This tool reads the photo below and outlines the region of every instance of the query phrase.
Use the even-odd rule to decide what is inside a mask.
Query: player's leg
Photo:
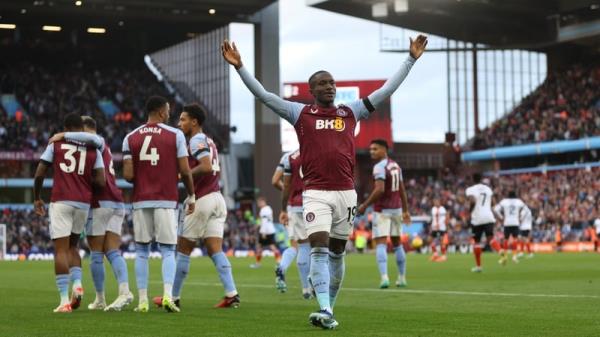
[[[190,256],[192,252],[196,245],[196,240],[190,239],[183,236],[178,236],[177,248],[176,269],[172,295],[173,295],[173,299],[179,307],[179,305],[183,284],[189,273],[190,265]],[[161,304],[162,306],[162,299]]]
[[[484,229],[485,225],[472,225],[472,229],[474,242],[474,246],[473,249],[476,265],[472,270],[474,272],[482,272],[481,261],[482,247],[481,242],[481,238],[484,233]]]
[[[209,255],[214,264],[225,292],[225,295],[222,301],[214,306],[223,308],[230,307],[237,308],[240,304],[240,298],[233,277],[231,264],[222,249],[222,244],[223,240],[221,236],[213,236],[205,238],[204,242]],[[216,234],[208,234],[212,236]]]
[[[303,215],[311,248],[310,262],[309,281],[321,310],[310,314],[309,319],[314,326],[321,326],[325,320],[333,319],[333,315],[330,300],[330,293],[329,240],[330,242],[329,233],[332,227],[333,215],[333,209],[331,201],[331,191],[326,191],[306,190],[303,195],[303,200],[304,208]]]
[[[396,264],[398,269],[398,277],[395,283],[397,287],[406,287],[407,285],[406,277],[407,271],[407,260],[405,251],[401,241],[402,231],[402,219],[400,215],[393,215],[391,218],[390,232],[390,236],[393,247],[395,255]]]
[[[159,244],[159,248],[161,253],[162,259],[163,298],[163,307],[169,312],[179,312],[179,308],[175,304],[173,300],[173,287],[176,271],[176,266],[175,249],[177,242],[177,218],[175,209],[165,208],[158,208],[154,210],[154,220],[156,228],[156,240]]]
[[[90,250],[90,269],[93,282],[96,292],[96,298],[92,303],[88,305],[88,309],[93,310],[103,310],[106,306],[105,293],[104,289],[105,273],[103,261],[104,257],[103,249],[104,245],[104,235],[88,235],[86,239]],[[86,233],[92,234],[91,225],[87,227],[91,230],[86,230]]]
[[[80,306],[84,293],[82,282],[81,257],[79,253],[79,241],[88,218],[88,210],[84,209],[72,208],[72,226],[70,239],[69,258],[70,273],[72,285],[72,290],[71,305],[72,309],[76,309]]]
[[[440,231],[440,237],[441,245],[440,243],[441,252],[441,256],[440,261],[442,262],[446,261],[447,257],[446,252],[447,254],[448,239],[448,235],[446,231],[442,231],[441,233]]]
[[[275,235],[276,234],[270,234],[268,237],[269,245],[268,245],[270,250],[273,252],[276,263],[277,264],[279,264],[281,259],[281,254],[279,249],[276,244]]]
[[[511,249],[512,261],[515,263],[519,263],[518,256],[519,252],[518,251],[519,231],[518,226],[517,228],[516,226],[511,228],[511,232],[510,239],[512,243],[511,244]]]
[[[154,236],[154,216],[153,209],[147,208],[133,210],[134,237],[136,249],[135,267],[136,283],[138,290],[138,297],[139,303],[135,311],[142,312],[146,312],[149,310],[147,289],[148,289],[148,279],[149,271],[148,260],[150,253],[150,243]]]
[[[90,252],[90,270],[93,282],[96,292],[96,297],[94,301],[88,305],[88,309],[93,310],[103,310],[106,306],[104,286],[105,279],[104,260],[104,254],[103,250],[104,246],[105,223],[105,218],[102,213],[97,210],[99,209],[93,209],[89,212],[91,216],[86,223],[86,238]]]
[[[503,232],[502,248],[500,251],[500,258],[498,262],[502,265],[506,265],[509,245],[510,233],[510,228],[508,227],[504,227]]]
[[[258,233],[258,237],[256,242],[255,257],[255,263],[251,264],[249,268],[259,268],[261,264],[262,256],[262,252],[263,248],[262,247],[262,243],[265,242],[265,235]]]
[[[54,249],[54,262],[55,280],[60,296],[60,305],[53,311],[61,313],[71,312],[70,302],[68,292],[70,277],[69,272],[70,236],[72,228],[72,214],[69,210],[69,206],[55,203],[50,203],[49,208],[49,216],[50,222],[49,227],[50,235],[53,241]]]
[[[309,300],[312,296],[312,292],[308,283],[308,277],[310,269],[310,250],[311,252],[310,244],[308,240],[308,236],[304,222],[302,212],[290,212],[290,217],[289,226],[293,227],[294,236],[297,240],[298,250],[296,261],[300,280],[302,288],[303,297]]]
[[[106,256],[110,264],[118,284],[118,296],[116,300],[108,306],[105,310],[114,310],[119,311],[132,302],[134,297],[129,288],[128,272],[126,262],[122,255],[120,250],[122,226],[125,213],[124,209],[111,209],[111,216],[108,221],[108,227],[105,235],[104,250]]]
[[[376,245],[376,260],[380,276],[380,288],[384,289],[389,287],[389,280],[387,266],[387,239],[390,233],[391,218],[390,215],[379,213],[375,213],[373,224],[373,235]]]

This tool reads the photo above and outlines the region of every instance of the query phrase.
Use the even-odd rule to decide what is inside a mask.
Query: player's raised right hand
[[[46,212],[45,211],[45,204],[43,200],[41,199],[39,199],[34,201],[34,209],[36,214],[40,216],[45,216]]]
[[[224,40],[221,46],[221,49],[223,57],[228,63],[232,65],[237,69],[242,68],[242,63],[240,54],[234,42],[229,42],[228,40]]]

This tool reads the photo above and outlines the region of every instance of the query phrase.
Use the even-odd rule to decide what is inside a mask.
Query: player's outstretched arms
[[[410,71],[413,65],[416,61],[423,53],[427,44],[427,37],[423,35],[419,35],[415,40],[409,37],[410,43],[410,55],[404,62],[399,70],[391,77],[386,81],[382,87],[372,93],[368,96],[369,100],[374,107],[376,107],[390,97],[398,88],[404,80]]]
[[[51,143],[63,140],[70,141],[75,141],[87,144],[95,147],[101,150],[104,145],[104,141],[100,136],[87,132],[62,132],[54,135],[50,138],[49,142]]]
[[[251,75],[243,65],[240,54],[236,47],[235,43],[224,40],[221,46],[221,49],[223,57],[228,63],[235,67],[241,79],[254,96],[266,105],[277,114],[288,121],[293,125],[297,120],[304,105],[299,103],[287,101],[275,94],[267,91],[258,80]]]

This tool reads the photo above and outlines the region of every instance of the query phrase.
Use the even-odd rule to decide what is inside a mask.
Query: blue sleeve
[[[284,172],[284,175],[291,175],[292,173],[290,161],[290,157],[291,153],[286,153],[282,158],[282,163],[281,161],[282,168]]]
[[[202,134],[196,134],[190,141],[190,150],[193,157],[198,160],[202,158],[210,155],[210,148],[207,139],[206,135]]]
[[[288,101],[281,98],[277,95],[266,91],[260,82],[249,73],[245,67],[243,67],[237,70],[243,82],[253,95],[281,117],[289,122],[294,126],[297,121],[301,112],[305,105],[300,103]]]
[[[188,156],[188,152],[185,138],[184,133],[177,129],[176,138],[177,154],[177,158],[187,157]]]
[[[367,99],[363,99],[359,100],[353,101],[345,105],[349,107],[353,112],[356,120],[367,119],[370,115],[370,113],[374,111],[374,107],[370,106],[370,104]]]
[[[380,162],[376,164],[373,168],[373,178],[376,180],[384,180],[386,179],[385,162],[386,161],[380,161]]]
[[[104,168],[104,166],[102,154],[97,148],[96,151],[96,160],[94,165],[94,169],[97,169]]]
[[[92,145],[102,151],[104,146],[104,140],[100,136],[87,132],[65,132],[65,140],[70,141],[74,141],[82,143],[89,145]]]
[[[368,102],[373,106],[371,107],[376,107],[390,97],[398,88],[404,80],[410,71],[416,60],[409,55],[398,71],[383,84],[383,86],[372,93],[368,97]]]
[[[54,144],[48,144],[48,145],[42,154],[40,158],[42,160],[51,163],[53,162],[54,150]]]
[[[124,160],[132,159],[131,150],[130,152],[129,140],[128,142],[129,135],[127,135],[124,140],[123,143],[122,147],[123,159]]]

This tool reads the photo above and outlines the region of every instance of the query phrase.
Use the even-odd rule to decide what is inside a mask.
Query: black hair
[[[92,117],[88,116],[81,116],[82,120],[83,126],[92,130],[96,131],[97,129],[97,124],[95,120]]]
[[[196,119],[199,125],[201,126],[203,125],[206,118],[207,113],[203,107],[196,103],[194,103],[184,106],[182,111],[187,113],[190,118],[195,119]]]
[[[323,73],[330,73],[324,70],[320,70],[312,74],[309,78],[308,83],[310,88],[314,87],[313,86],[313,81],[317,75],[319,75]]]
[[[509,191],[508,196],[510,198],[516,198],[517,196],[515,191]]]
[[[161,96],[152,96],[147,99],[145,107],[146,112],[147,116],[153,113],[159,109],[163,107],[168,103],[167,99]]]
[[[476,183],[480,183],[482,178],[482,175],[480,173],[477,173],[473,174],[473,181]]]
[[[79,129],[83,128],[83,123],[82,119],[80,115],[75,113],[69,113],[65,115],[63,123],[65,129]]]
[[[376,144],[385,147],[386,150],[390,149],[389,148],[387,141],[383,139],[375,139],[371,141],[371,144]]]

